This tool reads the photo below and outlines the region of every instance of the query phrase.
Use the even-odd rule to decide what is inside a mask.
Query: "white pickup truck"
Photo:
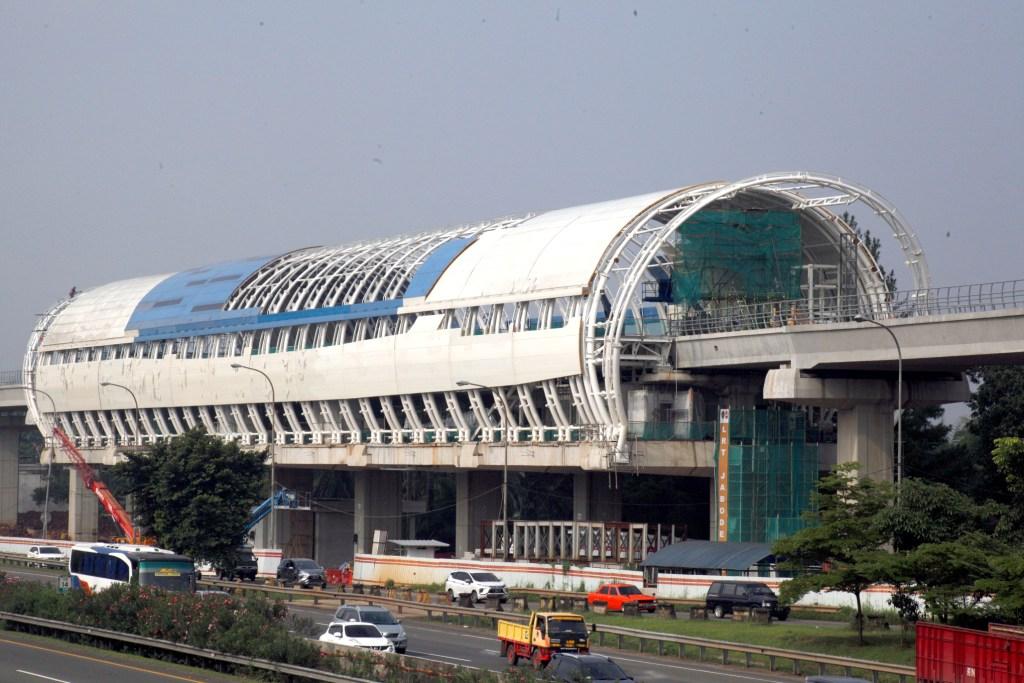
[[[445,589],[449,598],[453,603],[460,596],[469,595],[474,603],[485,600],[489,597],[497,597],[502,604],[508,601],[508,593],[504,582],[494,574],[490,572],[466,571],[455,571],[450,573],[445,582]]]

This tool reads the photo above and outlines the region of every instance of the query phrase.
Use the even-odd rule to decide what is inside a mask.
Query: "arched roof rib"
[[[237,331],[249,329],[405,313],[429,313],[459,308],[540,300],[581,300],[591,348],[580,351],[591,358],[610,327],[643,332],[645,315],[665,313],[661,304],[647,304],[639,291],[641,281],[663,278],[673,265],[668,240],[677,227],[701,208],[744,205],[798,209],[829,242],[848,228],[824,207],[861,200],[891,225],[918,287],[928,286],[922,250],[894,208],[874,193],[836,178],[796,173],[765,175],[731,184],[716,183],[546,212],[536,216],[506,219],[416,235],[335,247],[306,248],[278,256],[238,260],[166,276],[115,283],[82,294],[54,319],[44,347],[87,345]],[[877,271],[877,265],[861,244],[858,251],[861,272]],[[832,197],[814,197],[813,192],[822,190],[848,193]],[[864,281],[865,291],[877,291],[880,281]]]

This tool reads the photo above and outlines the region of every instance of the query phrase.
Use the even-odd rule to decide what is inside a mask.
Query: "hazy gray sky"
[[[0,368],[18,367],[36,315],[76,286],[83,288],[133,276],[170,272],[231,258],[431,228],[775,170],[812,170],[841,175],[878,190],[900,208],[925,246],[935,285],[1022,278],[1020,227],[1024,149],[1024,3],[737,3],[705,2],[323,3],[0,2],[0,226],[3,249]]]

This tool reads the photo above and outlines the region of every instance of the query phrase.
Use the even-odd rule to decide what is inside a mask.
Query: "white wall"
[[[493,572],[503,579],[509,588],[530,588],[585,592],[593,591],[602,583],[614,581],[634,584],[646,592],[663,598],[695,600],[703,600],[712,581],[745,581],[756,580],[766,584],[777,592],[784,579],[729,577],[706,575],[660,575],[657,588],[643,588],[643,572],[618,569],[555,565],[517,562],[511,563],[447,559],[428,559],[360,554],[355,557],[354,581],[385,583],[389,578],[397,584],[419,584],[444,583],[448,573],[457,569]],[[854,597],[848,592],[807,593],[797,604],[801,606],[855,607]],[[892,590],[887,586],[874,586],[862,595],[863,607],[879,610],[892,609],[888,602]]]

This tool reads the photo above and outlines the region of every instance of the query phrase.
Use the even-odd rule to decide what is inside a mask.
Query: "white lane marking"
[[[728,673],[716,670],[711,670],[694,667],[690,667],[657,662],[646,660],[639,660],[613,655],[608,655],[616,660],[631,662],[650,666],[671,668],[723,676],[733,678],[771,683],[780,683],[781,679],[770,679],[738,674]]]
[[[449,656],[437,653],[422,652],[414,651],[407,651],[407,654],[417,655],[425,657],[439,657],[445,659],[447,659],[464,662],[469,662],[473,660],[467,659]]]
[[[490,650],[486,649],[482,651],[482,652],[486,654],[489,654],[496,655],[500,653],[496,650]]]
[[[454,635],[453,631],[446,631],[427,628],[416,625],[414,626],[407,622],[405,626],[412,626],[412,630],[422,631],[441,634],[446,636],[450,636]],[[459,633],[459,638],[474,638],[493,642],[497,637],[495,636],[491,637],[487,637],[463,633]]]
[[[15,672],[59,683],[70,683],[61,679],[55,678],[32,672],[20,669]]]

